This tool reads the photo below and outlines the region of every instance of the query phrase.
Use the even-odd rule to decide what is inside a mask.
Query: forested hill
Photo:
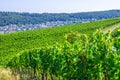
[[[0,26],[3,26],[11,24],[17,24],[15,25],[24,24],[22,25],[27,24],[38,24],[47,22],[58,21],[82,21],[80,22],[85,21],[91,21],[103,19],[109,18],[118,17],[120,16],[120,10],[108,10],[110,11],[105,11],[89,12],[73,13],[44,13],[40,14],[36,13],[25,13],[9,12],[0,12]]]

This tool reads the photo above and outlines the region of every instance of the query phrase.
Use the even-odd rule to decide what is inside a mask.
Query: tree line
[[[110,11],[105,11],[89,12],[73,13],[40,13],[42,14],[34,13],[26,13],[10,12],[0,12],[0,26],[3,26],[13,24],[19,25],[23,24],[21,25],[30,24],[38,24],[47,22],[58,21],[69,21],[82,20],[80,21],[89,20],[93,20],[93,19],[97,20],[110,18],[119,17],[120,15],[120,10],[108,10]]]

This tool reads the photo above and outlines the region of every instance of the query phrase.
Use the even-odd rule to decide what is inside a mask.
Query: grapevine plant
[[[13,70],[13,74],[20,74],[21,78],[21,79],[25,79],[25,76],[23,78],[23,75],[28,75],[27,76],[26,78],[30,80],[30,79],[45,80],[90,80],[119,80],[120,78],[120,51],[119,47],[120,43],[120,37],[118,36],[114,38],[111,36],[111,32],[109,31],[108,33],[104,34],[101,30],[97,30],[96,32],[91,35],[81,34],[80,34],[76,32],[68,33],[70,34],[66,35],[66,41],[64,41],[64,44],[60,45],[61,44],[57,43],[53,46],[48,46],[43,48],[30,50],[23,51],[18,54],[9,61],[6,66],[11,68]]]

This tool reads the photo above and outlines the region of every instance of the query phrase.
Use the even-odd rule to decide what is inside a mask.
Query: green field
[[[80,33],[89,34],[93,33],[96,29],[103,28],[105,28],[111,26],[120,22],[120,18],[116,18],[114,19],[110,19],[104,20],[88,23],[76,24],[68,25],[57,27],[44,28],[36,30],[26,31],[19,32],[8,34],[1,34],[0,37],[0,65],[5,65],[7,62],[8,61],[16,54],[24,50],[38,48],[42,47],[46,47],[48,45],[52,45],[56,43],[57,42],[61,44],[65,41],[65,34],[67,34],[71,32],[76,32],[76,31]]]
[[[103,33],[103,31],[102,30],[98,30],[93,33],[89,34],[91,35],[85,34],[81,34],[77,32],[73,32],[66,35],[66,40],[61,44],[58,43],[53,45],[54,46],[49,46],[42,48],[26,50],[21,52],[16,55],[7,63],[6,67],[9,67],[12,71],[14,76],[19,75],[20,79],[21,80],[35,80],[33,79],[40,80],[119,80],[120,78],[120,54],[120,30],[118,29],[114,30],[116,31],[108,31],[107,33]]]

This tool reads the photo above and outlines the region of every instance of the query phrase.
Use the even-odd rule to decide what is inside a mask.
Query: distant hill
[[[1,34],[0,37],[0,65],[3,65],[7,63],[7,61],[8,61],[16,54],[22,51],[27,49],[31,49],[43,47],[50,45],[54,45],[57,42],[61,44],[65,41],[65,34],[67,34],[71,32],[77,32],[75,31],[85,34],[89,34],[93,33],[96,29],[110,27],[108,26],[114,25],[118,23],[120,23],[120,18],[115,18],[113,19],[101,20],[99,21],[87,23],[76,24],[72,24],[63,26],[55,27],[45,28],[34,30],[24,31],[18,32],[7,34]]]
[[[120,15],[120,10],[107,10],[109,11],[105,11],[89,12],[73,13],[44,13],[40,14],[36,13],[25,13],[9,12],[0,12],[0,26],[3,26],[11,24],[21,25],[21,24],[25,25],[26,24],[38,24],[47,22],[62,21],[82,21],[80,22],[85,21],[93,21],[103,19],[112,18],[119,17]]]

